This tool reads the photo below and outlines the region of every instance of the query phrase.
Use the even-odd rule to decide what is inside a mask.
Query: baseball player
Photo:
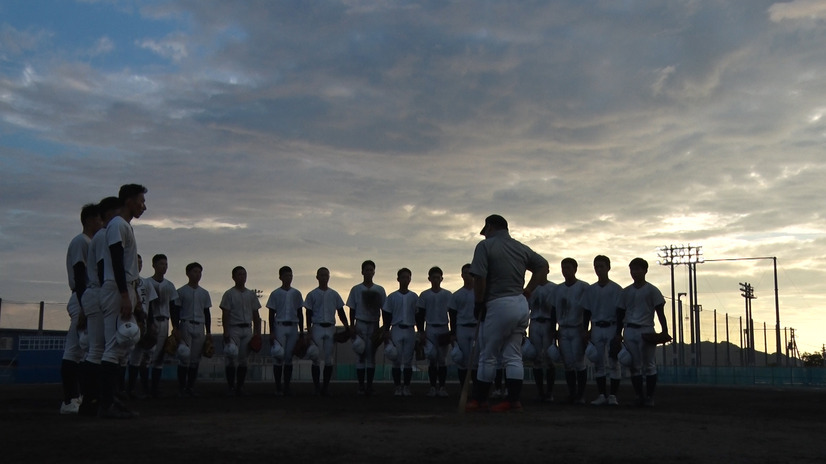
[[[151,352],[151,384],[150,393],[153,398],[161,398],[160,383],[165,355],[164,347],[169,331],[169,323],[171,315],[170,306],[178,297],[177,288],[168,280],[164,278],[168,268],[168,260],[165,254],[156,254],[152,259],[153,275],[149,280],[158,297],[150,305],[150,312],[148,320],[148,329],[157,334],[157,341]]]
[[[476,382],[478,359],[478,349],[474,356],[473,347],[476,342],[476,338],[478,321],[474,315],[474,284],[473,277],[470,273],[470,263],[462,265],[461,272],[464,286],[452,294],[448,307],[448,311],[455,314],[456,326],[456,342],[463,356],[461,362],[457,364],[458,375],[461,389],[467,376],[467,370],[471,369],[471,378]]]
[[[590,319],[591,323],[589,335],[590,342],[596,347],[599,357],[595,364],[595,380],[598,388],[599,396],[590,404],[597,405],[619,405],[616,396],[619,387],[621,376],[620,366],[616,359],[610,358],[608,354],[610,343],[616,332],[617,314],[622,287],[609,279],[610,260],[607,256],[599,255],[594,258],[593,264],[597,282],[588,287],[582,300],[582,305],[586,320]],[[610,394],[606,389],[606,378],[610,374]]]
[[[397,356],[393,362],[392,375],[395,388],[394,396],[412,396],[410,388],[412,377],[412,368],[414,360],[415,333],[418,297],[415,292],[410,291],[409,287],[412,277],[412,272],[407,268],[403,268],[396,272],[399,289],[388,296],[383,307],[383,328],[386,334],[389,329],[390,343],[396,346]]]
[[[61,366],[61,373],[63,389],[63,402],[60,408],[60,414],[77,414],[80,407],[80,381],[79,366],[84,357],[84,353],[79,344],[79,330],[83,330],[86,325],[86,318],[81,305],[83,294],[87,287],[87,268],[86,264],[89,246],[92,238],[103,225],[99,213],[98,206],[90,203],[83,206],[81,210],[81,216],[82,232],[72,239],[67,250],[66,263],[69,287],[72,292],[67,305],[70,323],[65,342],[65,346]]]
[[[334,363],[333,354],[335,342],[333,338],[335,331],[335,319],[337,314],[346,331],[350,330],[344,307],[344,302],[337,291],[329,287],[330,272],[326,267],[322,267],[317,270],[316,278],[318,282],[318,287],[310,292],[307,296],[304,303],[307,328],[314,344],[319,347],[320,356],[313,360],[311,372],[316,394],[327,397],[329,383],[331,379]],[[321,364],[322,360],[324,364],[323,373],[323,385],[321,378]]]
[[[178,298],[174,302],[171,308],[173,330],[179,342],[189,348],[189,356],[178,356],[178,365],[177,374],[179,385],[179,398],[190,397],[195,398],[199,396],[194,389],[205,339],[211,335],[211,299],[208,291],[199,286],[203,271],[203,266],[196,261],[187,265],[185,269],[188,280],[186,284],[177,289]]]
[[[529,340],[536,350],[537,355],[532,372],[539,394],[539,400],[543,402],[553,402],[553,388],[555,380],[555,370],[554,363],[547,357],[547,350],[553,342],[553,329],[551,321],[551,302],[556,284],[544,279],[531,295],[529,302],[530,311]]]
[[[479,336],[481,351],[479,363],[478,380],[474,385],[472,399],[466,404],[466,410],[474,411],[486,408],[487,398],[497,365],[497,359],[500,355],[505,368],[508,393],[507,400],[492,407],[491,411],[502,412],[511,410],[522,411],[521,390],[524,377],[521,344],[528,325],[529,315],[528,302],[525,295],[529,296],[540,282],[546,279],[549,270],[547,260],[523,244],[510,237],[506,220],[500,214],[486,217],[485,224],[480,233],[486,238],[476,246],[470,270],[474,277],[475,297],[475,310],[482,324]],[[533,274],[527,286],[523,289],[526,269]]]
[[[253,335],[261,335],[261,319],[258,310],[262,307],[255,292],[246,288],[247,272],[244,267],[238,266],[232,269],[231,275],[235,285],[225,292],[219,305],[222,311],[222,322],[224,330],[223,341],[225,346],[234,343],[238,348],[237,356],[227,355],[225,371],[230,395],[245,396],[243,388],[247,371],[247,359],[249,352],[249,345]]]
[[[103,312],[105,345],[101,363],[100,404],[100,416],[107,418],[131,418],[138,415],[114,400],[116,390],[123,377],[121,367],[126,361],[131,345],[119,343],[116,334],[120,325],[130,321],[135,322],[145,316],[137,306],[137,287],[140,281],[137,257],[137,246],[131,222],[135,218],[139,218],[146,209],[145,202],[146,187],[136,184],[127,184],[120,188],[118,197],[122,204],[119,214],[110,221],[106,229],[107,254],[104,258],[104,278],[100,294],[101,307]]]
[[[566,381],[569,391],[568,403],[573,404],[584,404],[583,395],[587,380],[587,373],[584,354],[587,337],[585,316],[580,303],[585,292],[588,287],[587,283],[576,278],[577,262],[572,258],[564,258],[561,263],[561,268],[564,282],[556,286],[554,290],[552,313],[552,328],[558,323],[559,327],[557,334],[559,342],[559,348],[563,358]]]
[[[103,313],[100,298],[100,288],[103,282],[104,264],[104,259],[107,254],[106,235],[106,226],[120,211],[120,200],[116,197],[106,197],[97,205],[104,228],[97,231],[90,242],[86,261],[87,277],[86,275],[87,288],[82,297],[82,306],[86,321],[88,348],[79,370],[81,387],[84,399],[80,406],[79,414],[86,416],[98,416],[99,402],[99,390],[101,379],[101,360],[105,346]]]
[[[430,386],[427,396],[447,397],[448,393],[445,386],[447,373],[446,360],[451,334],[455,334],[455,318],[451,319],[449,315],[448,306],[452,293],[440,287],[443,277],[443,271],[438,267],[431,267],[428,272],[428,280],[431,284],[431,288],[422,292],[417,303],[418,310],[420,337],[422,342],[426,340],[431,343],[435,351],[435,358],[430,358],[428,370]],[[438,391],[436,387],[438,379]]]
[[[616,336],[624,339],[625,345],[632,356],[633,363],[630,368],[632,385],[637,396],[637,406],[654,407],[653,397],[657,381],[657,371],[655,355],[656,345],[647,343],[642,340],[642,333],[654,333],[654,314],[656,313],[663,333],[668,334],[667,320],[664,311],[665,301],[659,289],[644,280],[648,270],[648,262],[639,257],[634,259],[628,264],[633,283],[624,289],[621,296],[617,314]],[[645,392],[643,390],[643,374],[646,378]]]
[[[290,385],[293,369],[292,359],[295,346],[299,338],[304,336],[302,315],[303,299],[300,291],[290,286],[294,275],[290,266],[284,266],[279,269],[279,275],[282,285],[271,293],[266,305],[269,310],[269,323],[272,328],[271,345],[278,343],[284,348],[284,359],[273,359],[273,370],[277,396],[287,396],[291,394]],[[284,386],[282,391],[282,372],[283,374]]]
[[[360,267],[363,278],[363,282],[353,287],[348,296],[346,304],[349,309],[350,320],[354,327],[354,335],[362,338],[365,342],[366,347],[364,351],[358,358],[356,368],[359,395],[369,395],[373,393],[372,385],[375,373],[375,348],[373,344],[373,333],[379,329],[379,322],[386,299],[386,294],[383,287],[373,282],[376,266],[372,260],[365,260]]]
[[[151,352],[152,346],[147,347],[142,345],[133,347],[129,356],[128,373],[128,385],[126,391],[127,396],[133,399],[143,399],[147,398],[150,392],[149,382],[148,363],[151,356]],[[137,290],[138,300],[145,314],[147,314],[147,321],[149,320],[150,306],[158,297],[155,288],[150,281],[150,278],[141,278],[138,285]],[[139,376],[142,384],[142,392],[136,392],[135,388]],[[142,269],[142,257],[138,254],[138,265],[139,273]]]

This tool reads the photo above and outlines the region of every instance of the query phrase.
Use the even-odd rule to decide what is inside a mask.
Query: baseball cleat
[[[491,407],[490,410],[492,412],[523,412],[524,410],[522,405],[520,401],[503,401]]]
[[[78,414],[80,407],[80,401],[76,398],[72,398],[68,404],[62,403],[60,409],[60,415],[74,415]]]
[[[646,407],[654,407],[655,405],[654,401],[652,397],[646,397],[644,400],[643,405]]]
[[[404,386],[403,389],[403,396],[404,396],[408,397],[413,396],[409,386]]]
[[[617,399],[615,395],[610,395],[608,398],[607,402],[609,406],[618,406],[619,404]]]
[[[502,391],[499,389],[494,389],[491,394],[490,397],[493,399],[501,399],[503,396]]]
[[[449,395],[445,387],[440,387],[437,393],[438,396],[441,397],[448,397]]]
[[[431,386],[428,391],[426,395],[428,397],[434,397],[437,395],[437,391],[435,387]]]
[[[403,388],[400,386],[396,386],[394,392],[394,396],[401,397],[399,396],[403,396]]]
[[[607,404],[607,400],[604,394],[600,394],[595,400],[590,403],[593,405],[598,406]]]
[[[488,408],[488,403],[481,403],[474,399],[467,401],[465,409],[466,412],[479,412],[488,411],[489,407]]]

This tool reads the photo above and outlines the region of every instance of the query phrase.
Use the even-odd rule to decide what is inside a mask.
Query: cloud
[[[136,41],[136,45],[140,47],[151,51],[164,58],[169,59],[174,62],[180,62],[188,56],[187,42],[180,37],[168,37],[162,40],[146,39]]]
[[[778,22],[787,19],[826,19],[826,4],[818,0],[794,0],[794,1],[782,3],[776,3],[770,6],[769,10],[769,15],[772,21]]]

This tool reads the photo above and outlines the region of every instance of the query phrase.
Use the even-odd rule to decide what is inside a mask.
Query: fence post
[[[43,331],[44,313],[45,304],[44,301],[40,301],[39,312],[38,333],[41,335]]]

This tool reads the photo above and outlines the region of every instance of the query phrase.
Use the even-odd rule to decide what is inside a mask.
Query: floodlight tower
[[[697,302],[697,291],[696,264],[705,262],[701,245],[690,243],[686,245],[669,245],[658,248],[658,264],[670,267],[671,277],[672,323],[676,329],[676,305],[674,279],[674,266],[679,265],[687,265],[690,285],[688,289],[690,324],[692,336],[692,364],[701,365],[700,340],[700,321],[699,312],[700,308]],[[677,356],[676,345],[672,352],[675,360]],[[685,343],[681,338],[680,343]]]
[[[755,359],[754,327],[752,313],[752,307],[751,300],[755,299],[753,286],[747,282],[745,283],[740,283],[740,288],[741,296],[744,297],[745,303],[746,329],[747,358],[750,365],[754,365]]]

